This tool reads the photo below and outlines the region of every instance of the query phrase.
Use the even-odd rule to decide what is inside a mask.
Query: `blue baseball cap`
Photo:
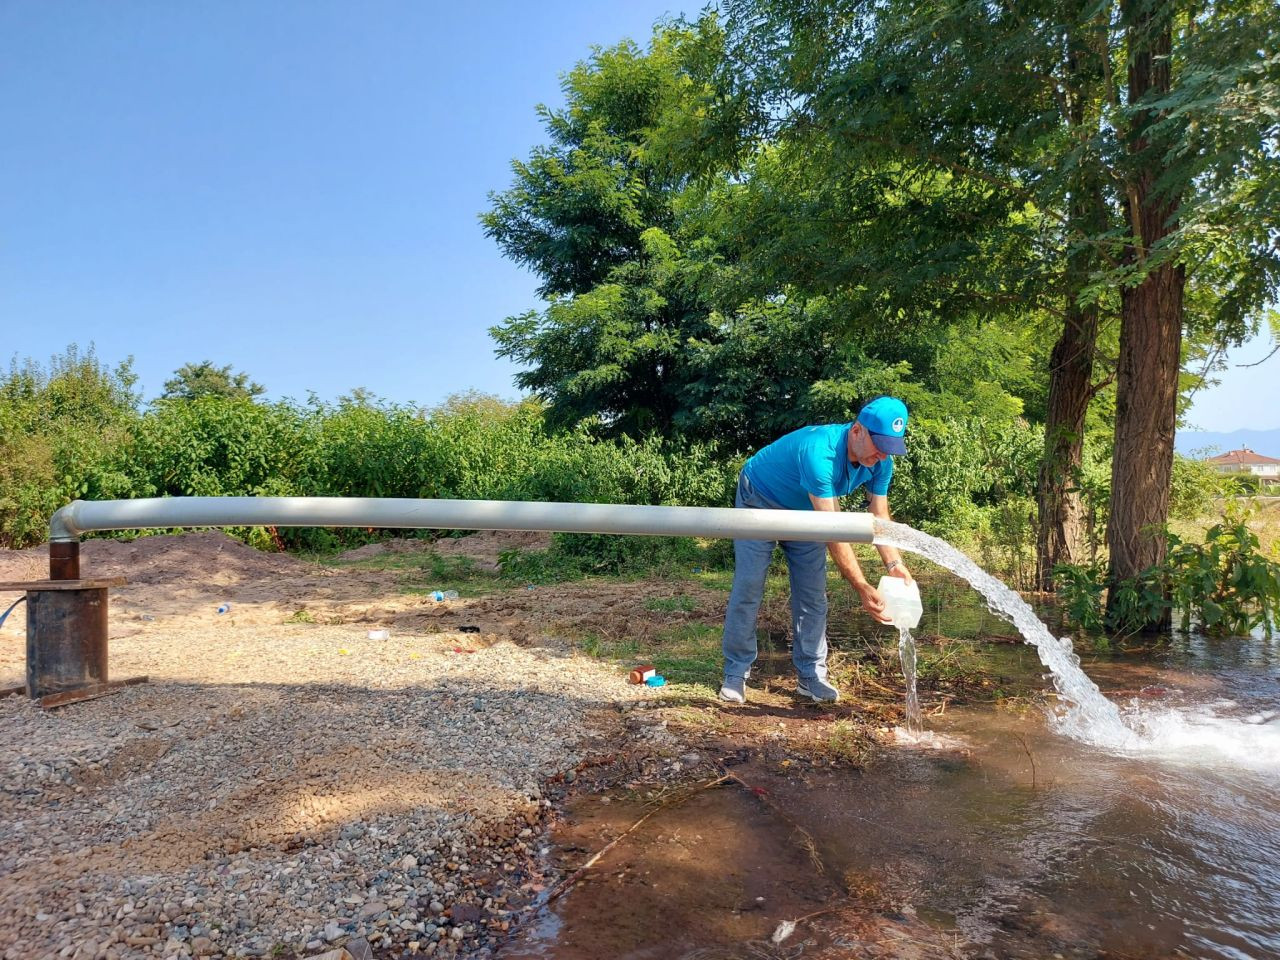
[[[882,396],[866,404],[857,415],[856,422],[861,423],[868,431],[876,448],[882,452],[891,455],[901,455],[906,453],[904,435],[908,420],[908,412],[905,403],[894,397]]]

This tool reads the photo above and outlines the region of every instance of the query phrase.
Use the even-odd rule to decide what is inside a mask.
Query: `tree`
[[[989,310],[1018,297],[1030,311],[1051,311],[1062,319],[1052,357],[1040,495],[1042,572],[1070,554],[1080,527],[1072,476],[1079,469],[1084,417],[1091,399],[1113,375],[1097,380],[1098,336],[1111,316],[1120,319],[1114,471],[1109,533],[1113,577],[1129,578],[1162,556],[1183,330],[1219,348],[1249,335],[1280,278],[1275,245],[1277,42],[1280,21],[1271,2],[1184,4],[1163,0],[1067,5],[1034,2],[998,5],[967,1],[740,0],[729,5],[730,66],[721,76],[719,101],[756,140],[783,141],[823,163],[830,179],[851,182],[896,171],[899,184],[919,184],[942,175],[991,202],[968,213],[948,198],[890,209],[901,240],[878,248],[897,253],[915,248],[918,258],[894,272],[891,256],[866,271],[872,277],[924,278],[926,285],[913,293],[951,311],[968,296]],[[981,239],[1005,251],[1014,240],[1034,255],[1006,257],[1007,271],[993,272]],[[954,232],[952,244],[937,244],[938,211]],[[864,214],[873,237],[887,222],[868,209]],[[1186,315],[1188,286],[1196,291],[1195,315]],[[1114,78],[1127,69],[1129,81],[1123,88]],[[857,246],[874,257],[876,245]]]
[[[899,244],[900,263],[919,263],[918,274],[891,284],[867,275],[868,248],[891,240],[889,231],[854,242],[859,210],[913,205],[926,195],[936,211],[935,243],[952,246],[957,223],[989,203],[986,190],[963,189],[936,175],[919,185],[898,183],[894,171],[872,171],[863,181],[838,180],[835,195],[818,167],[780,145],[750,158],[748,190],[739,167],[707,150],[683,151],[679,139],[716,120],[705,108],[711,80],[723,60],[722,31],[706,17],[693,26],[658,28],[646,53],[630,42],[601,52],[569,73],[564,84],[567,102],[561,111],[542,109],[552,141],[515,166],[515,184],[494,199],[482,222],[508,255],[534,269],[550,302],[492,329],[499,353],[525,365],[517,381],[548,402],[548,418],[558,427],[598,418],[608,432],[638,436],[652,432],[755,446],[808,421],[848,417],[867,399],[917,379],[921,401],[937,400],[963,416],[974,412],[967,400],[1015,417],[1022,401],[969,370],[942,374],[959,345],[985,337],[962,290],[968,332],[957,333],[935,305],[943,271]],[[829,277],[837,273],[863,278],[860,286],[843,285],[830,297]],[[877,325],[856,320],[898,311],[912,319]],[[803,237],[788,224],[816,222]],[[985,246],[995,265],[1003,262],[1000,252]]]
[[[176,371],[174,377],[165,382],[161,400],[192,400],[206,396],[251,399],[265,393],[265,388],[258,383],[250,381],[247,373],[241,372],[233,373],[231,365],[217,367],[209,360],[198,363],[187,363]]]
[[[530,367],[516,375],[517,383],[548,401],[550,420],[562,426],[599,416],[610,433],[670,432],[686,374],[683,353],[686,338],[703,334],[707,310],[673,236],[677,219],[675,207],[686,177],[645,156],[645,133],[686,94],[688,79],[681,62],[686,46],[706,40],[696,29],[658,28],[647,53],[629,41],[597,52],[567,74],[563,84],[567,104],[560,110],[539,107],[551,141],[514,165],[515,183],[505,191],[491,195],[491,207],[481,218],[486,231],[513,260],[529,267],[543,280],[538,292],[549,300],[545,309],[510,318],[492,330],[500,354]]]
[[[1164,560],[1181,360],[1185,352],[1184,334],[1206,336],[1217,346],[1238,342],[1255,331],[1280,282],[1280,254],[1276,247],[1280,175],[1280,17],[1274,3],[1230,2],[1201,5],[1170,0],[1122,0],[1112,24],[1124,41],[1128,95],[1112,87],[1112,103],[1123,106],[1124,152],[1115,165],[1128,219],[1120,266],[1111,274],[1121,282],[1123,313],[1117,379],[1117,413],[1108,540],[1112,582],[1136,576]]]
[[[131,433],[138,416],[137,378],[132,369],[132,357],[112,369],[99,360],[92,345],[83,351],[73,344],[43,366],[30,360],[20,363],[11,361],[7,374],[0,370],[0,546],[20,547],[39,542],[47,533],[48,520],[53,511],[76,498],[110,498],[125,495],[128,481],[123,473],[131,455]]]

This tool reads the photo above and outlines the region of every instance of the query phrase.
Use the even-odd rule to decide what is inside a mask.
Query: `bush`
[[[890,496],[895,518],[932,534],[947,537],[973,529],[979,521],[973,507],[1001,507],[1013,499],[1034,497],[1037,470],[1043,441],[1041,431],[1020,422],[993,424],[971,420],[913,422],[908,454],[895,462],[895,475]],[[1028,534],[1034,544],[1034,525]]]
[[[1175,454],[1174,458],[1170,494],[1170,521],[1192,521],[1204,516],[1212,511],[1214,500],[1234,495],[1241,490],[1240,478],[1221,473],[1204,461]]]
[[[159,401],[137,426],[132,459],[132,496],[233,496],[292,495],[308,487],[307,476],[315,467],[316,445],[306,420],[289,403],[261,404],[249,399],[208,395],[192,400]]]
[[[1175,607],[1181,611],[1184,630],[1194,619],[1206,632],[1227,635],[1244,635],[1260,625],[1270,637],[1280,614],[1280,563],[1261,552],[1258,538],[1248,526],[1257,509],[1241,502],[1228,500],[1222,521],[1207,530],[1203,544],[1187,543],[1172,535],[1166,566],[1170,597]]]
[[[136,381],[129,360],[112,370],[99,363],[92,348],[83,354],[74,346],[51,359],[47,369],[33,362],[11,363],[8,373],[0,377],[0,546],[15,548],[43,541],[52,512],[75,498],[112,498],[130,495],[130,482],[125,470],[137,416],[137,399],[132,390]]]
[[[1053,571],[1067,616],[1079,629],[1127,635],[1161,624],[1170,609],[1180,611],[1183,629],[1191,629],[1192,623],[1210,635],[1243,635],[1260,626],[1270,637],[1280,612],[1280,563],[1261,552],[1258,538],[1249,527],[1253,509],[1237,501],[1228,501],[1223,520],[1206,531],[1204,543],[1187,542],[1170,532],[1166,562],[1133,578],[1109,584],[1105,564],[1061,565]]]

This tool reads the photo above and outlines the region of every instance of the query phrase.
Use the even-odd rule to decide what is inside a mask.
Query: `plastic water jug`
[[[886,604],[885,614],[897,628],[915,629],[921,619],[923,608],[918,586],[915,581],[909,583],[898,577],[884,576],[880,579],[877,588]]]

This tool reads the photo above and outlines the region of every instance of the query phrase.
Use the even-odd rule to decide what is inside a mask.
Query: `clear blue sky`
[[[189,2],[2,0],[0,15],[0,362],[30,356],[42,361],[75,341],[111,363],[132,354],[148,399],[182,363],[207,359],[246,371],[275,397],[317,394],[328,400],[361,386],[391,400],[430,404],[470,387],[513,398],[512,365],[495,357],[487,327],[538,304],[533,276],[505,260],[477,224],[489,191],[510,185],[510,161],[544,140],[535,105],[561,103],[559,76],[599,46],[629,37],[646,44],[655,20],[682,10],[663,0],[445,3],[296,0]]]
[[[1268,430],[1280,428],[1280,352],[1272,353],[1276,343],[1265,333],[1239,348],[1228,353],[1226,369],[1215,375],[1221,382],[1218,386],[1205,388],[1194,397],[1187,419],[1189,430],[1230,432],[1240,429],[1259,429]]]
[[[148,399],[182,363],[207,359],[246,371],[276,396],[335,398],[359,386],[395,401],[431,404],[468,387],[515,397],[511,365],[494,357],[488,327],[537,304],[532,276],[503,259],[477,225],[488,191],[510,184],[509,162],[545,139],[534,106],[560,103],[559,75],[600,46],[629,37],[645,43],[656,20],[684,9],[658,0],[614,4],[573,0],[444,4],[424,0],[193,2],[0,0],[0,363],[14,355],[44,360],[74,341],[113,363],[133,354]],[[1200,393],[1190,419],[1203,430],[1280,427],[1280,357],[1256,369],[1229,368],[1222,386]],[[1256,345],[1232,356],[1233,364],[1259,359],[1266,350]]]

